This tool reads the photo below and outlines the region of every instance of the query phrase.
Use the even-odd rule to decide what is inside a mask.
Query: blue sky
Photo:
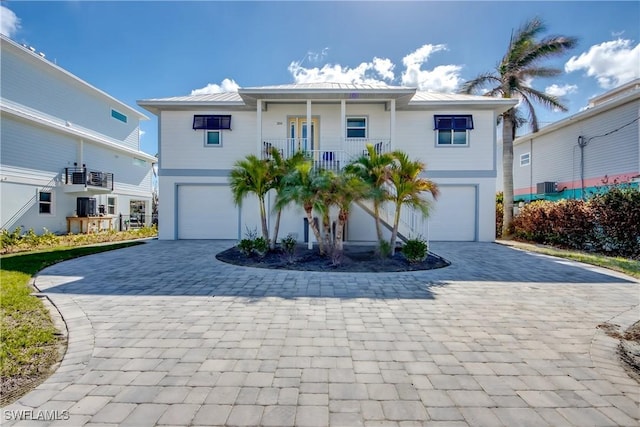
[[[142,123],[142,150],[152,154],[157,152],[157,121],[153,115],[137,107],[136,100],[286,83],[321,81],[361,82],[378,80],[387,84],[413,86],[432,91],[453,92],[464,82],[483,72],[492,71],[506,50],[511,32],[533,16],[541,17],[547,25],[547,33],[579,37],[579,46],[565,56],[547,63],[564,70],[560,78],[531,80],[532,87],[560,96],[569,109],[568,113],[546,111],[541,105],[537,109],[542,124],[556,121],[585,107],[589,99],[621,83],[640,77],[640,2],[541,2],[537,1],[465,2],[414,1],[410,2],[166,2],[162,1],[118,2],[69,1],[63,2],[3,1],[0,11],[2,33],[21,43],[26,43],[45,53],[47,58],[84,80],[150,116],[151,120]]]

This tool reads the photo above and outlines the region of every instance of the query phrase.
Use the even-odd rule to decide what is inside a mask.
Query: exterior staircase
[[[398,239],[404,242],[410,239],[419,237],[429,242],[429,228],[428,219],[423,217],[421,212],[407,206],[402,206],[398,230]],[[393,205],[389,203],[385,203],[380,208],[380,213],[381,224],[391,232],[393,229],[395,210]],[[356,204],[374,218],[374,213],[373,202],[369,200],[356,201]]]

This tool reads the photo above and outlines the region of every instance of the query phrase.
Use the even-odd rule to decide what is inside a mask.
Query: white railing
[[[275,139],[269,138],[263,140],[261,152],[260,154],[262,158],[268,158],[273,148],[277,149],[282,157],[287,158],[292,156],[297,152],[301,151],[320,154],[319,160],[323,160],[324,156],[323,153],[329,153],[334,153],[334,158],[340,157],[340,167],[344,167],[347,163],[363,155],[367,155],[366,145],[371,143],[379,154],[391,151],[391,141],[387,138],[350,138],[346,139],[338,138],[321,138],[313,143],[309,138],[283,138]],[[327,154],[326,158],[332,155]]]

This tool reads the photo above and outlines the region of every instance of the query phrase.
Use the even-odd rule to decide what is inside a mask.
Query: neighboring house
[[[141,100],[138,104],[159,117],[159,137],[160,239],[239,239],[247,229],[260,229],[256,198],[246,200],[240,208],[234,206],[228,182],[228,175],[235,162],[249,154],[263,156],[274,146],[286,157],[298,150],[305,150],[314,158],[317,165],[327,168],[341,168],[351,160],[363,154],[367,143],[372,143],[379,151],[404,150],[410,157],[427,163],[426,176],[439,184],[442,196],[433,205],[428,226],[418,229],[414,227],[404,234],[420,234],[431,240],[490,241],[495,239],[496,122],[498,115],[514,105],[517,101],[478,96],[421,92],[414,88],[379,85],[325,83],[321,84],[299,84],[246,88],[230,93]],[[354,207],[346,231],[347,241],[376,241],[374,223],[364,204]],[[303,242],[309,234],[304,213],[300,207],[290,207],[283,214],[280,237],[291,233]],[[405,207],[405,225],[412,225],[411,211]],[[274,225],[275,213],[270,213],[270,228]],[[272,193],[268,203],[272,209],[274,198]]]
[[[541,129],[537,132],[518,137],[514,142],[514,201],[528,201],[541,199],[556,200],[563,198],[575,199],[584,197],[608,184],[616,182],[626,182],[636,186],[640,177],[640,78],[628,83],[592,99],[587,109]]]
[[[80,224],[73,215],[88,218],[82,225],[85,232],[99,227],[107,228],[110,222],[116,228],[150,223],[152,190],[151,181],[154,157],[140,151],[139,121],[147,117],[46,59],[44,55],[1,36],[0,160],[1,228],[11,230],[21,226],[23,231],[31,228],[37,233],[43,233],[43,227],[54,233],[66,233],[69,224],[74,232],[80,232]]]

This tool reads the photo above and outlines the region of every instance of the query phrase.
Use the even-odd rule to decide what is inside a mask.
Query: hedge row
[[[579,200],[537,201],[525,205],[514,219],[514,234],[516,238],[573,249],[602,253],[640,259],[640,189],[626,186],[617,186],[604,193],[594,195],[586,201]]]

